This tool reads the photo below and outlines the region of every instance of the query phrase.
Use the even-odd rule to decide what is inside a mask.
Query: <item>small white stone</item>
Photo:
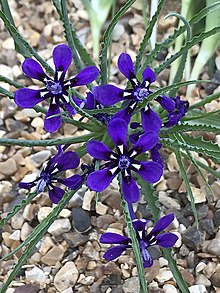
[[[107,213],[108,207],[100,202],[98,202],[98,204],[96,206],[96,212],[101,215],[105,215]]]
[[[178,292],[176,288],[172,285],[170,284],[165,284],[163,287],[164,293],[177,293]]]
[[[49,227],[48,232],[49,233],[54,236],[58,236],[69,231],[70,231],[71,227],[71,225],[69,219],[58,219],[56,220],[55,220],[53,224]]]
[[[158,276],[157,274],[156,279],[160,282],[158,283],[163,283],[171,279],[173,279],[173,276],[171,271],[167,268],[161,268],[159,271]]]
[[[71,215],[71,211],[67,209],[63,209],[60,213],[59,216],[63,218],[69,218]]]
[[[168,262],[164,257],[160,257],[159,260],[160,267],[163,267],[168,265]]]
[[[203,262],[201,262],[196,266],[195,270],[197,274],[198,273],[202,271],[207,265]]]
[[[61,292],[64,290],[65,290],[70,287],[74,287],[75,284],[78,278],[79,273],[74,263],[75,262],[69,261],[61,268],[55,276],[54,279],[54,285],[57,289],[60,293]]]
[[[20,236],[21,232],[20,230],[15,230],[9,237],[10,239],[15,240],[20,240]]]
[[[62,293],[73,293],[73,289],[70,287],[66,289],[62,291],[60,292]]]
[[[52,212],[53,208],[49,207],[41,207],[39,211],[38,212],[37,217],[39,222],[41,222]]]
[[[25,272],[26,278],[27,280],[31,281],[35,281],[39,283],[44,283],[46,281],[46,277],[44,271],[39,268],[35,266],[34,268],[30,270]]]
[[[208,293],[208,292],[205,286],[203,285],[192,285],[194,286],[190,286],[189,289],[190,293]]]

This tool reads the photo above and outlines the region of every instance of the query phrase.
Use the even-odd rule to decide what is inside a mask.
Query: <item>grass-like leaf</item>
[[[0,221],[0,230],[15,214],[28,204],[37,196],[37,192],[32,192],[34,193],[29,193],[26,198],[21,200],[19,204],[15,205],[11,211],[7,214],[7,216]]]
[[[11,79],[4,76],[0,75],[0,82],[3,82],[8,83],[8,84],[13,86],[17,88],[20,88],[25,87],[23,85],[16,82],[12,80]]]
[[[142,59],[146,51],[146,47],[149,40],[152,34],[153,29],[158,19],[160,13],[163,7],[165,0],[160,0],[158,5],[156,13],[153,16],[147,28],[143,39],[140,45],[140,47],[136,57],[135,68],[136,73],[140,67]]]
[[[212,102],[214,100],[218,99],[220,96],[220,92],[216,92],[216,93],[210,95],[206,97],[202,100],[194,104],[189,107],[189,110],[192,110],[203,106],[207,104]]]
[[[46,71],[52,75],[54,75],[54,70],[49,66],[47,62],[45,62],[43,58],[40,57],[37,53],[30,45],[20,34],[16,28],[12,25],[10,21],[5,14],[1,11],[0,12],[0,17],[3,21],[7,29],[13,37],[13,39],[20,40],[20,41],[30,54],[34,56],[45,69]]]
[[[125,13],[135,1],[136,0],[128,0],[120,10],[119,10],[111,21],[109,25],[104,34],[103,39],[101,45],[101,51],[99,59],[100,69],[100,80],[101,84],[106,84],[108,79],[107,76],[108,68],[107,55],[109,42],[110,42],[113,30],[115,26],[118,22],[119,20]]]
[[[71,49],[73,53],[74,57],[73,59],[76,67],[78,73],[83,67],[77,51],[76,48],[74,41],[74,38],[73,38],[71,26],[69,21],[68,16],[66,5],[66,0],[61,0],[61,8],[62,12],[64,29],[65,29],[66,38],[68,42],[69,46]]]
[[[8,288],[8,287],[13,280],[20,271],[22,267],[25,263],[31,254],[35,246],[38,242],[43,236],[62,210],[68,203],[76,191],[70,191],[64,195],[62,199],[47,217],[40,223],[26,240],[22,243],[22,244],[27,241],[28,238],[28,244],[29,243],[26,249],[23,253],[22,255],[17,262],[12,272],[9,276],[7,280],[3,285],[1,289],[1,293],[5,293]]]

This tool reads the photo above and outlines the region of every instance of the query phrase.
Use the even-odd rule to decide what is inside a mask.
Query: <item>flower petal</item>
[[[151,157],[153,161],[159,163],[162,167],[164,166],[162,158],[159,152],[159,150],[162,146],[162,144],[161,143],[157,143],[151,150]]]
[[[90,110],[96,109],[95,108],[95,98],[93,94],[94,93],[88,92],[87,91],[86,104],[86,108]]]
[[[138,201],[140,196],[140,192],[138,187],[134,179],[130,176],[122,176],[122,189],[123,195],[126,201],[130,203],[134,203]]]
[[[123,95],[123,90],[115,86],[109,84],[105,84],[107,85],[99,86],[93,88],[93,93],[98,102],[105,106],[110,106],[119,102],[123,100],[124,100]]]
[[[49,197],[52,202],[56,204],[60,201],[65,193],[65,191],[58,187],[54,186],[52,186],[51,190],[49,187]]]
[[[155,100],[160,103],[160,104],[165,110],[169,111],[173,111],[175,108],[175,104],[174,99],[173,101],[170,97],[164,96],[158,96]]]
[[[130,80],[134,78],[136,78],[134,71],[134,65],[131,58],[129,54],[123,53],[119,56],[118,63],[118,67],[121,73],[125,76]]]
[[[154,183],[158,181],[161,177],[163,173],[163,169],[161,165],[155,162],[139,162],[141,163],[141,167],[140,169],[136,171],[143,179],[150,183]]]
[[[156,76],[154,72],[151,68],[147,67],[143,72],[142,74],[143,80],[144,81],[148,81],[150,84],[154,82],[155,80],[156,82]]]
[[[98,77],[99,73],[99,71],[97,67],[93,66],[89,66],[81,70],[81,72],[72,79],[70,79],[70,81],[72,84],[72,86],[78,86],[90,84],[92,82]]]
[[[53,103],[51,102],[47,113],[44,122],[44,127],[46,130],[47,131],[52,133],[53,132],[57,131],[60,127],[62,123],[62,117],[60,113],[59,103]],[[51,117],[55,115],[59,115],[54,117]]]
[[[169,226],[174,219],[174,214],[169,214],[163,217],[156,223],[154,227],[148,235],[150,237],[154,235],[154,236],[158,235],[158,234]]]
[[[115,259],[121,255],[124,251],[126,251],[127,248],[131,248],[130,247],[129,245],[121,245],[113,247],[109,249],[108,249],[104,255],[103,256],[106,260],[110,261]]]
[[[31,58],[26,58],[22,65],[22,69],[23,71],[28,77],[33,78],[38,80],[43,81],[43,79],[47,76],[44,71],[40,64],[38,62]]]
[[[136,231],[145,231],[146,227],[146,225],[149,221],[150,220],[142,219],[134,219],[132,222],[133,226]]]
[[[60,182],[66,186],[72,189],[77,189],[81,185],[83,181],[81,176],[77,174],[74,175],[68,178],[64,179],[60,179],[59,182]]]
[[[157,143],[159,138],[157,132],[153,131],[149,131],[141,135],[136,143],[133,148],[135,150],[139,153],[138,154],[145,152],[148,150],[152,149]]]
[[[78,167],[80,162],[80,159],[77,153],[72,151],[67,151],[65,152],[59,156],[59,158],[57,162],[56,168],[60,171],[68,170],[70,169],[74,169]]]
[[[114,115],[112,118],[112,119],[119,118],[123,119],[128,125],[129,123],[133,113],[133,109],[131,107],[127,107],[119,111],[115,114]]]
[[[70,65],[72,61],[73,56],[72,53],[71,49],[65,44],[61,44],[57,46],[56,46],[53,51],[53,57],[54,63],[56,70],[57,71],[64,72],[64,74],[65,74]]]
[[[107,244],[127,244],[131,241],[130,238],[122,236],[122,235],[116,233],[108,232],[106,233],[105,233],[101,236],[99,241],[102,243]]]
[[[150,254],[147,249],[145,249],[141,251],[142,257],[144,268],[151,267],[153,264],[153,260]]]
[[[34,182],[19,182],[18,187],[19,185],[19,188],[27,189],[31,189],[32,187],[36,185],[36,183]]]
[[[112,153],[112,151],[103,143],[99,141],[91,140],[93,141],[89,141],[86,146],[87,151],[90,155],[96,159],[105,160],[109,160],[110,156]]]
[[[46,99],[45,98],[40,96],[41,90],[37,90],[26,88],[21,88],[16,91],[14,98],[15,103],[20,107],[23,108],[31,108],[42,101]]]
[[[155,112],[149,107],[148,108],[145,112],[145,110],[141,110],[142,125],[145,132],[150,131],[154,131],[158,132],[160,129],[162,125],[162,121],[159,115]]]
[[[127,145],[126,141],[128,129],[128,125],[127,124],[124,120],[119,118],[115,118],[110,121],[107,128],[108,128],[108,133],[112,140],[116,146],[121,145]]]
[[[157,242],[156,244],[162,247],[167,248],[173,247],[173,246],[176,242],[178,240],[178,236],[176,234],[172,233],[163,233],[165,234],[157,235],[156,238]]]
[[[90,189],[96,191],[100,192],[106,189],[112,181],[115,176],[116,175],[112,175],[112,174],[109,170],[109,168],[104,168],[106,169],[96,171],[90,174],[87,179],[87,184]]]

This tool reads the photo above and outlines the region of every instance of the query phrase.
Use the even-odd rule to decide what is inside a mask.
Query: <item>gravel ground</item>
[[[102,233],[108,231],[125,234],[126,230],[117,187],[117,182],[113,181],[110,188],[100,194],[97,206],[95,202],[95,193],[83,186],[72,199],[39,243],[18,276],[12,283],[6,293],[51,293],[60,292],[64,293],[81,292],[133,293],[138,292],[138,283],[137,272],[132,251],[128,251],[113,262],[106,262],[102,257],[108,246],[99,243],[98,239]],[[165,149],[162,153],[165,164],[164,176],[156,186],[159,204],[163,214],[174,212],[176,218],[170,229],[180,237],[173,250],[180,270],[192,293],[220,292],[220,267],[219,263],[220,249],[220,183],[211,175],[204,173],[211,186],[213,194],[207,189],[203,180],[192,165],[185,161],[186,167],[194,195],[199,218],[199,229],[196,228],[190,202],[174,155]],[[31,180],[35,178],[44,163],[55,151],[54,147],[38,147],[0,146],[0,207],[2,219],[26,195],[23,190],[19,190],[17,184],[23,178]],[[50,2],[41,0],[17,1],[10,1],[16,26],[43,58],[52,64],[51,53],[55,45],[65,42],[62,25]],[[14,102],[5,97],[0,98],[0,137],[28,139],[39,139],[75,136],[85,133],[70,124],[63,125],[58,133],[48,134],[43,128],[43,116],[30,109],[18,109]],[[28,237],[33,230],[54,208],[49,199],[47,193],[43,193],[30,203],[5,226],[1,234],[0,257],[6,255]],[[141,1],[137,1],[119,23],[113,34],[111,82],[124,85],[125,81],[117,68],[117,60],[120,53],[126,51],[134,58],[144,32],[143,19],[141,13]],[[15,52],[13,41],[0,22],[0,73],[27,86],[34,83],[22,74],[21,67],[24,58]],[[167,262],[162,256],[160,250],[155,247],[150,251],[155,260],[153,268],[145,269],[150,293],[172,293],[179,292]],[[81,41],[86,44],[87,48],[91,49],[91,36],[87,14],[80,0],[74,0],[69,7],[70,17],[79,34]],[[13,257],[0,263],[0,284],[6,280],[23,251],[18,251]],[[172,32],[175,18],[170,18],[165,23],[161,17],[159,21],[159,39],[164,38]],[[149,217],[149,212],[143,199],[136,207],[139,217]],[[195,97],[189,100],[191,104],[208,94],[206,88],[202,87],[195,91]],[[165,70],[158,78],[158,85],[167,85],[170,70]],[[164,14],[179,7],[179,1],[168,1]],[[207,139],[214,141],[220,145],[220,134],[215,137],[209,134],[200,133]],[[194,154],[196,158],[216,169],[215,164]],[[207,110],[219,108],[219,101],[207,105]],[[0,82],[3,87],[14,92],[14,88]],[[219,55],[216,59],[217,74],[219,74]],[[165,56],[172,52],[164,52],[157,61]],[[204,71],[202,78],[207,79],[208,72]],[[69,74],[74,75],[74,69],[72,65]],[[181,94],[185,94],[185,89],[181,89]],[[116,1],[121,3],[126,1]]]

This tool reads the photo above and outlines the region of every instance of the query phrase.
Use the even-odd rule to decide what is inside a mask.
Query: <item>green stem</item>
[[[23,85],[16,82],[12,80],[11,79],[4,76],[0,75],[0,81],[3,82],[8,83],[8,84],[13,86],[17,88],[20,88],[25,87]]]
[[[15,145],[32,147],[35,146],[52,146],[62,144],[62,145],[69,144],[73,144],[85,142],[95,136],[94,132],[93,134],[89,134],[81,136],[76,137],[62,138],[55,139],[37,140],[22,140],[18,139],[2,138],[0,140],[0,145],[6,146]]]

